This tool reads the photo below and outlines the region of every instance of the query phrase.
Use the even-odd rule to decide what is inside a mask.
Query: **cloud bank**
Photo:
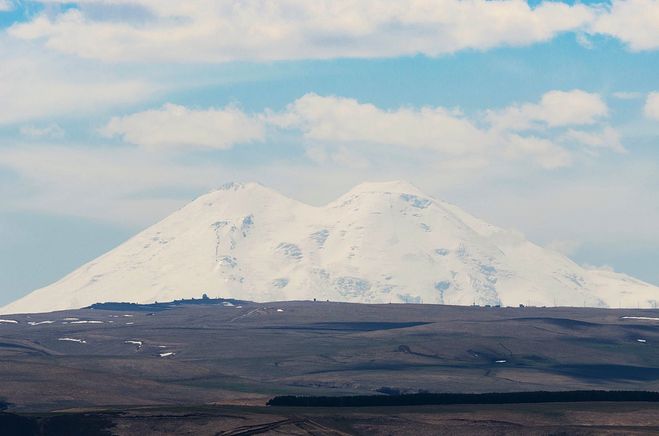
[[[267,0],[198,0],[192,3],[169,0],[80,0],[56,13],[50,8],[27,22],[15,24],[7,31],[14,38],[41,42],[50,49],[81,57],[113,62],[199,62],[260,61],[307,59],[396,57],[418,55],[436,56],[464,50],[484,50],[505,46],[524,46],[548,41],[565,32],[616,37],[633,51],[652,50],[659,48],[659,2],[652,0],[614,0],[608,5],[591,5],[544,1],[532,8],[525,0],[359,0],[282,0],[275,2]],[[67,1],[42,0],[44,4],[72,4]]]
[[[562,91],[554,90],[544,94],[537,103],[514,104],[500,109],[487,110],[469,117],[459,110],[438,106],[382,108],[350,98],[308,93],[277,111],[269,109],[251,115],[232,105],[219,109],[192,109],[169,103],[160,108],[112,118],[100,131],[107,136],[119,136],[126,142],[154,151],[162,149],[229,149],[235,146],[256,141],[274,143],[281,132],[289,132],[307,147],[307,155],[312,161],[365,166],[369,162],[360,153],[375,155],[405,150],[442,158],[473,157],[486,161],[501,157],[508,159],[528,159],[548,170],[572,165],[574,148],[607,150],[626,152],[615,129],[602,123],[610,110],[600,95],[579,90]]]
[[[465,154],[484,148],[489,141],[487,133],[479,129],[459,112],[441,107],[424,107],[418,108],[404,107],[393,110],[385,110],[368,103],[361,103],[355,99],[330,96],[321,96],[311,93],[298,99],[287,107],[283,112],[269,116],[269,123],[285,128],[297,129],[310,141],[328,143],[390,145],[403,147],[432,149],[449,154]]]

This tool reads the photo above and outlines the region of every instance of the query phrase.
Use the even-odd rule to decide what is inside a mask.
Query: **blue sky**
[[[318,2],[283,0],[274,7],[263,1],[130,1],[40,2],[0,0],[0,265],[0,305],[53,281],[125,240],[200,194],[230,180],[257,180],[307,202],[323,204],[363,180],[408,179],[430,194],[450,201],[496,225],[519,230],[534,242],[560,250],[581,264],[610,267],[659,285],[659,93],[659,8],[657,0],[567,3],[556,2],[423,0],[411,5],[381,0]]]

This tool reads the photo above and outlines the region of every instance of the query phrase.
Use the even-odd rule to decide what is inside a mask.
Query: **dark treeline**
[[[557,392],[541,391],[531,392],[489,393],[475,394],[441,393],[423,393],[396,395],[340,396],[336,397],[322,396],[307,397],[303,396],[278,396],[268,401],[268,406],[323,407],[353,407],[386,406],[430,405],[467,404],[501,404],[524,403],[575,402],[600,402],[604,401],[619,402],[629,402],[633,401],[648,402],[659,402],[659,392],[637,391],[561,391]]]
[[[0,435],[5,436],[105,436],[111,436],[114,425],[109,414],[69,414],[42,416],[28,415],[25,416],[16,414],[0,412]]]

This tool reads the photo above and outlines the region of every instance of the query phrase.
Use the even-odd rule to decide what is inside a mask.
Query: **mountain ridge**
[[[562,255],[529,242],[519,233],[499,228],[470,215],[456,206],[428,196],[415,186],[404,181],[362,183],[324,206],[312,206],[290,198],[259,183],[230,183],[199,197],[164,219],[58,281],[0,309],[0,313],[38,312],[82,307],[105,301],[148,303],[201,296],[204,292],[210,296],[258,301],[305,300],[314,299],[369,303],[417,303],[501,305],[545,305],[609,307],[656,307],[659,288],[619,273],[585,269]]]

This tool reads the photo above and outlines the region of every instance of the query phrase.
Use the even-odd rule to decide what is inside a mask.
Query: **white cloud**
[[[594,48],[594,44],[587,34],[582,32],[578,32],[576,36],[576,40],[578,44],[587,49],[592,49]]]
[[[590,131],[584,131],[571,129],[567,131],[563,138],[564,140],[571,141],[575,141],[593,149],[608,149],[617,153],[627,153],[627,151],[622,144],[619,132],[615,129],[609,126],[599,131],[594,132]]]
[[[488,161],[495,160],[502,156],[508,159],[530,159],[545,169],[552,169],[570,166],[574,160],[569,151],[551,139],[514,133],[522,125],[527,127],[541,121],[546,125],[590,124],[595,122],[597,117],[606,114],[608,109],[598,95],[577,90],[569,92],[552,91],[544,95],[540,104],[528,104],[499,111],[486,112],[490,126],[481,126],[477,119],[470,119],[459,111],[438,107],[409,108],[405,107],[387,110],[349,98],[320,96],[315,94],[307,94],[286,107],[284,111],[276,113],[269,112],[266,117],[269,123],[283,128],[299,130],[310,144],[307,155],[312,160],[323,163],[353,162],[353,159],[337,159],[337,155],[345,155],[345,150],[358,148],[367,149],[373,154],[383,153],[385,145],[390,153],[392,147],[434,152],[444,160],[449,157],[463,156],[462,162],[476,163],[481,167]],[[619,141],[615,131],[611,129],[598,134],[581,135],[581,141],[592,147],[609,147],[618,151]],[[562,105],[572,106],[567,111]],[[340,154],[336,150],[338,145]]]
[[[404,107],[393,110],[385,110],[368,103],[361,103],[354,99],[339,97],[326,97],[308,93],[291,104],[281,113],[271,114],[267,117],[270,123],[285,128],[293,128],[301,131],[307,140],[322,143],[388,145],[413,148],[425,148],[456,155],[470,153],[483,149],[491,142],[486,132],[479,129],[465,117],[458,112],[439,107],[408,108]]]
[[[515,134],[507,135],[506,141],[505,154],[511,158],[515,158],[531,156],[539,165],[546,169],[553,169],[570,166],[572,162],[572,158],[569,152],[560,146],[549,140],[532,136],[526,137]]]
[[[487,112],[487,119],[495,129],[521,131],[523,130],[575,125],[588,125],[596,123],[599,119],[608,115],[608,108],[606,104],[598,94],[590,93],[580,90],[563,91],[555,90],[544,94],[539,103],[530,103],[514,105],[506,108]]]
[[[590,32],[612,36],[621,40],[633,51],[654,50],[659,49],[659,0],[613,0],[608,8],[598,14],[597,18],[590,27]]]
[[[573,89],[569,92],[551,91],[543,95],[539,103],[528,103],[484,112],[475,117],[469,117],[458,110],[439,107],[403,107],[386,109],[351,98],[306,94],[279,111],[268,110],[250,115],[231,105],[223,108],[193,109],[168,103],[160,108],[112,118],[100,131],[103,135],[120,137],[126,142],[152,150],[196,148],[229,149],[236,145],[254,142],[275,142],[281,133],[291,134],[305,145],[307,158],[316,163],[361,168],[371,165],[381,156],[409,155],[412,149],[416,157],[479,163],[501,159],[529,159],[546,169],[570,166],[574,160],[567,146],[579,145],[594,155],[598,149],[624,153],[619,133],[609,126],[593,125],[609,111],[599,95]],[[566,129],[571,125],[590,125],[588,130]],[[536,129],[533,134],[523,131]]]
[[[659,92],[653,92],[648,94],[644,108],[644,112],[645,116],[652,119],[659,120]]]
[[[640,98],[644,97],[643,96],[643,94],[639,92],[621,91],[617,92],[615,92],[612,94],[615,98],[623,100],[632,100]]]
[[[8,12],[13,10],[14,8],[14,6],[12,2],[8,0],[0,0],[0,12]]]
[[[179,105],[168,103],[158,109],[144,111],[121,117],[114,117],[100,131],[107,136],[120,136],[127,142],[151,149],[196,147],[201,148],[228,149],[237,144],[264,140],[264,127],[261,121],[246,114],[236,107],[230,106],[220,109],[193,110]]]
[[[0,34],[0,57],[1,61],[0,80],[0,125],[21,122],[28,120],[94,112],[110,107],[137,101],[151,94],[156,88],[140,80],[128,80],[113,76],[101,67],[92,67],[83,63],[67,60],[30,48],[23,44],[10,44],[6,37]]]
[[[50,124],[43,126],[28,125],[20,127],[20,134],[27,137],[40,139],[44,138],[53,139],[60,139],[65,136],[65,132],[58,124],[54,123],[50,123]]]
[[[562,33],[574,32],[582,45],[589,47],[594,44],[587,35],[605,35],[619,39],[633,51],[659,49],[659,2],[655,0],[612,0],[610,4],[569,4],[544,0],[533,8],[525,0],[398,0],[336,0],[330,1],[282,0],[275,2],[268,0],[198,0],[191,2],[168,0],[78,0],[73,8],[49,8],[29,21],[13,25],[8,32],[15,38],[42,42],[47,48],[80,57],[115,62],[147,62],[158,61],[191,62],[262,61],[297,59],[324,59],[344,57],[368,58],[406,56],[420,54],[435,56],[469,49],[482,50],[504,46],[524,46],[547,41]],[[72,4],[67,0],[40,0],[47,4]]]
[[[207,0],[184,2],[172,0],[121,0],[110,2],[103,0],[77,1],[78,8],[68,8],[56,14],[44,13],[27,22],[14,25],[8,32],[16,38],[43,41],[48,48],[82,57],[112,61],[169,61],[218,62],[240,60],[321,59],[341,57],[385,57],[421,54],[432,56],[468,49],[480,50],[501,46],[521,46],[550,40],[559,33],[578,30],[594,19],[595,9],[579,4],[571,6],[560,2],[544,2],[533,8],[521,0],[486,1],[432,0],[339,0],[327,1],[283,0],[275,2],[267,0],[225,1]],[[121,12],[129,7],[140,8],[142,20],[115,19],[131,15]]]

